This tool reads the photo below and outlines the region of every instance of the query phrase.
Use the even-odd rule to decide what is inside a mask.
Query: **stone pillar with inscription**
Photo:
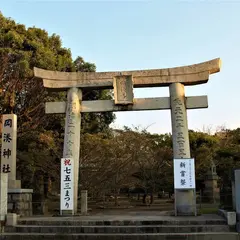
[[[169,85],[170,91],[171,113],[172,127],[172,131],[173,149],[174,159],[183,159],[190,158],[190,149],[188,129],[187,115],[186,111],[185,100],[185,96],[184,85],[180,83],[173,83]],[[195,215],[195,207],[196,203],[194,194],[195,194],[193,190],[175,190],[175,199],[176,211],[177,215]]]
[[[68,90],[67,103],[65,128],[64,143],[63,158],[73,158],[74,162],[74,170],[73,174],[74,182],[73,180],[74,196],[74,201],[73,199],[74,207],[74,214],[78,213],[77,212],[78,196],[78,188],[79,164],[80,142],[80,135],[81,121],[80,106],[80,102],[82,99],[82,92],[80,89],[76,88],[71,88]],[[64,215],[65,211],[63,211]],[[66,214],[68,214],[67,211]]]
[[[21,182],[18,180],[16,180],[16,163],[17,141],[17,115],[13,114],[4,114],[2,117],[2,143],[1,164],[1,172],[3,173],[7,173],[8,175],[8,188],[11,189],[17,189],[21,188]]]
[[[1,174],[5,174],[8,178],[7,184],[8,182],[7,193],[8,194],[7,207],[9,212],[16,213],[22,216],[32,216],[32,195],[33,189],[21,189],[21,181],[16,179],[16,165],[17,143],[17,115],[13,114],[4,114],[2,117],[2,141],[1,164]]]

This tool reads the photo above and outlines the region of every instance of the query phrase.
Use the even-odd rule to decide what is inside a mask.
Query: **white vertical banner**
[[[195,189],[195,164],[194,159],[174,159],[174,188],[177,189]]]
[[[61,184],[60,203],[60,210],[72,210],[73,212],[74,206],[74,191],[73,187],[74,183],[74,162],[72,158],[62,158],[61,161]]]
[[[1,172],[4,173],[8,173],[8,179],[12,180],[16,180],[16,155],[17,135],[17,115],[13,114],[6,114],[2,115],[2,141],[1,162]]]

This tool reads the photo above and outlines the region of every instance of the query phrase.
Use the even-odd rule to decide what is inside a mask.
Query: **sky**
[[[205,109],[187,110],[189,128],[198,131],[215,130],[223,126],[230,129],[240,127],[240,78],[239,74],[240,64],[240,0],[158,0],[154,1],[140,0],[114,0],[108,1],[94,0],[75,0],[69,1],[65,0],[0,0],[0,10],[5,17],[10,17],[19,23],[24,24],[28,27],[35,26],[47,30],[50,35],[54,33],[60,35],[64,47],[71,49],[73,57],[81,56],[87,61],[95,63],[98,71],[116,71],[167,68],[194,64],[220,57],[222,61],[222,67],[220,72],[210,76],[208,84],[185,87],[186,96],[208,95],[209,108]],[[116,113],[116,120],[111,126],[115,128],[121,128],[125,125],[131,127],[137,127],[147,130],[152,133],[171,133],[171,120],[170,109],[157,111],[125,112]],[[150,97],[169,97],[169,88],[134,89],[135,98]]]

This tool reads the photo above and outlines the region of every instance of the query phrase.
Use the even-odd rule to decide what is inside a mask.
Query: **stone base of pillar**
[[[194,216],[196,211],[196,204],[195,200],[194,191],[190,190],[175,190],[175,196],[174,196],[176,203],[176,212],[177,216]]]
[[[6,173],[0,173],[0,225],[5,222],[7,213],[7,205],[8,199],[7,194],[8,178],[8,174]]]
[[[76,213],[71,210],[62,210],[62,216],[70,216],[77,215],[77,213]]]
[[[8,180],[8,189],[21,189],[21,180]]]
[[[24,216],[32,216],[32,196],[33,190],[31,189],[8,189],[8,212],[11,213],[16,213],[17,215]]]

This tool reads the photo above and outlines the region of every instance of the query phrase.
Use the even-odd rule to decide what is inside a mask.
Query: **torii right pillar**
[[[174,159],[183,159],[190,158],[190,147],[189,138],[187,117],[185,101],[185,96],[184,85],[180,83],[172,83],[169,87],[170,93],[171,109],[172,131],[173,149],[173,153]],[[175,211],[177,216],[190,215],[195,215],[196,204],[196,200],[195,191],[191,190],[187,190],[183,189],[184,190],[175,189],[175,207],[176,207]]]

